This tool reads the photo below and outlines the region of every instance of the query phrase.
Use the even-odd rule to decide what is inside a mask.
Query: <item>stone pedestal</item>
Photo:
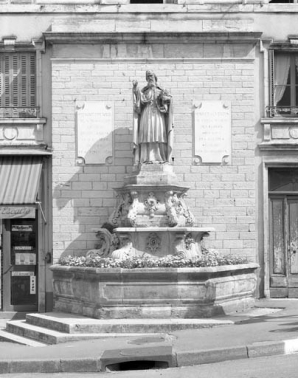
[[[201,257],[201,239],[209,234],[214,228],[202,228],[194,227],[195,219],[185,202],[185,198],[188,188],[180,185],[173,170],[173,166],[167,163],[159,164],[142,164],[138,172],[125,177],[124,186],[115,190],[117,194],[117,204],[109,219],[108,225],[113,231],[113,237],[105,230],[97,230],[98,236],[102,241],[99,254],[105,257],[112,257],[116,259],[132,257],[163,257],[167,255],[177,255],[189,259]]]
[[[194,225],[195,221],[194,217],[185,203],[185,198],[188,187],[180,186],[171,165],[166,164],[150,164],[142,165],[138,174],[134,174],[125,177],[125,183],[123,187],[115,190],[117,193],[117,205],[109,220],[110,224],[114,227],[173,227],[177,226],[184,227],[189,227]]]

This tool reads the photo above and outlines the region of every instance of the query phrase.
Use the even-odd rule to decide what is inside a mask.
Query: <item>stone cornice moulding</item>
[[[7,146],[34,146],[42,144],[45,144],[44,139],[44,128],[46,124],[46,118],[0,118],[0,147]]]
[[[121,0],[117,0],[117,3],[104,4],[89,0],[59,0],[54,1],[48,0],[37,0],[36,2],[19,4],[3,3],[0,4],[0,14],[37,14],[40,16],[44,14],[66,14],[70,13],[83,14],[91,14],[106,13],[115,14],[119,13],[124,14],[134,14],[138,13],[145,14],[156,14],[179,13],[183,14],[198,13],[238,13],[266,13],[270,14],[281,13],[298,13],[298,3],[268,3],[267,0],[229,0],[225,1],[217,0],[202,0],[198,1],[192,0],[184,0],[177,4],[131,4],[121,3]]]
[[[23,126],[35,124],[36,125],[45,125],[47,121],[47,119],[43,117],[44,118],[0,118],[0,124],[10,125],[14,125],[14,126],[18,125],[22,125]]]
[[[131,5],[132,7],[147,6],[151,7],[154,6],[164,7],[165,6],[179,6],[196,5],[213,4],[217,5],[228,4],[240,4],[244,5],[257,4],[263,5],[268,4],[270,0],[177,0],[176,4],[171,3],[151,4],[130,4],[130,0],[34,0],[36,1],[31,0],[31,4],[40,5],[66,5],[70,6],[77,5],[90,5],[88,6],[97,5],[108,6],[115,5],[119,7],[123,6],[127,6]],[[15,2],[14,5],[22,5]],[[8,0],[6,4],[9,4]]]
[[[263,141],[257,145],[260,150],[277,151],[298,151],[298,118],[293,118],[277,117],[275,118],[262,118],[261,123],[263,127]]]
[[[37,50],[37,49],[33,42],[20,42],[16,41],[14,45],[10,45],[8,46],[4,44],[3,38],[1,42],[0,40],[0,51],[1,53],[10,52],[16,52],[14,53],[23,52],[33,52]]]
[[[277,117],[273,118],[262,118],[261,120],[261,124],[298,124],[298,117],[294,118],[296,117],[291,118],[291,117]]]
[[[148,6],[157,5],[161,6],[168,5],[191,5],[214,4],[224,4],[222,3],[231,4],[264,4],[269,3],[269,0],[178,0],[176,4],[168,3],[162,4],[145,4]],[[36,0],[34,4],[68,4],[66,5],[75,4],[86,4],[90,5],[94,4],[107,5],[130,5],[130,0]],[[132,6],[139,6],[143,4],[132,4]]]
[[[251,62],[255,60],[255,57],[247,58],[249,57],[240,57],[234,58],[226,57],[216,57],[208,58],[210,57],[200,58],[171,58],[167,57],[163,58],[139,58],[141,59],[133,58],[88,58],[90,57],[82,58],[74,58],[58,57],[54,57],[50,59],[54,63],[58,63],[60,64],[64,62],[66,63],[93,62],[105,64],[107,63],[111,64],[124,63],[135,63],[144,64],[148,63],[152,64],[157,63],[185,63],[212,63],[220,61],[229,62]]]
[[[128,33],[124,32],[102,33],[96,33],[56,32],[46,32],[43,35],[47,43],[54,44],[62,44],[66,43],[70,44],[87,43],[104,43],[108,44],[131,43],[176,43],[215,43],[219,42],[224,43],[239,43],[256,44],[259,40],[262,34],[261,32],[189,32],[191,33],[183,32],[179,33],[175,32],[162,32],[158,33],[152,32],[144,32]]]

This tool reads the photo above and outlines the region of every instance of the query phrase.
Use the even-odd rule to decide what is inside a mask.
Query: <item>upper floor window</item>
[[[162,3],[169,4],[177,4],[178,2],[178,0],[130,0],[130,4],[164,4]]]
[[[0,53],[0,118],[5,117],[32,117],[36,116],[36,53]]]
[[[298,1],[298,0],[272,0],[268,2],[272,3],[297,3]]]
[[[271,98],[270,115],[273,116],[279,115],[290,116],[298,116],[298,53],[292,53],[272,51],[271,62]]]

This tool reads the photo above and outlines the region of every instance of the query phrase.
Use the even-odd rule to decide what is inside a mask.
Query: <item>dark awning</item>
[[[42,156],[2,156],[0,159],[0,205],[21,205],[25,204],[27,205],[36,203],[37,194],[39,185],[42,167]]]

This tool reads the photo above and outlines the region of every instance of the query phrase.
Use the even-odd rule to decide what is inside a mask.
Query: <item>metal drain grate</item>
[[[172,350],[172,345],[165,345],[161,346],[160,344],[148,347],[128,348],[109,350],[104,351],[104,352],[100,358],[101,371],[120,371],[139,370],[162,369],[176,366],[176,360]]]
[[[126,361],[124,362],[111,364],[106,366],[106,371],[121,371],[140,370],[161,369],[165,369],[169,367],[169,366],[168,362],[164,361],[160,361],[140,360],[136,360],[132,361]]]

